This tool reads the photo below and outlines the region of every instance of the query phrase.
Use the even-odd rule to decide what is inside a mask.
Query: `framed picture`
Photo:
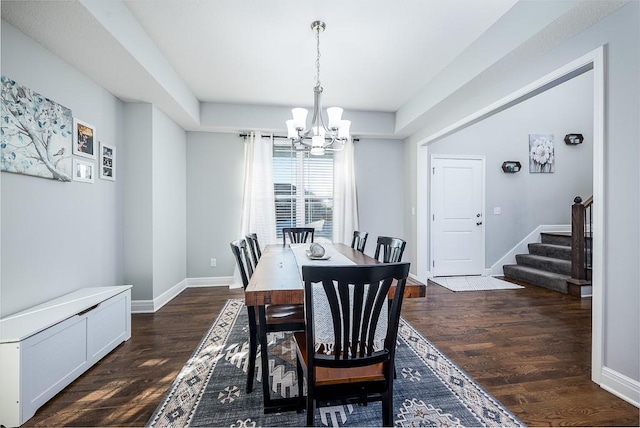
[[[2,130],[0,134],[0,169],[7,172],[35,176],[67,182],[72,181],[72,114],[71,110],[3,75],[1,77],[0,116],[2,120]],[[41,150],[35,149],[37,141]]]
[[[555,168],[554,141],[554,134],[529,134],[529,165],[530,173],[553,173]]]
[[[94,181],[94,164],[90,162],[86,162],[78,159],[73,159],[73,180],[82,182],[93,183]]]
[[[73,122],[74,127],[73,138],[73,154],[93,159],[97,158],[96,157],[97,144],[95,127],[74,117]]]
[[[107,180],[115,181],[116,177],[116,171],[115,167],[116,157],[116,148],[110,145],[100,142],[100,162],[99,166],[100,170],[100,178]]]

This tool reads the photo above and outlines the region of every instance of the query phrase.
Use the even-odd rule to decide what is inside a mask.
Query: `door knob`
[[[478,217],[481,217],[481,213],[477,213],[476,216],[476,217],[480,218]]]
[[[482,221],[480,221],[475,224],[478,226],[482,225]]]

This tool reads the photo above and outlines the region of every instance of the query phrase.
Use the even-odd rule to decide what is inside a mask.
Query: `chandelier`
[[[313,115],[309,128],[306,122],[308,111],[303,108],[292,108],[293,119],[287,120],[288,137],[292,142],[292,147],[296,150],[310,150],[311,155],[323,155],[326,151],[338,151],[343,149],[346,141],[350,139],[350,129],[351,121],[342,119],[343,108],[337,107],[331,107],[327,109],[327,115],[328,123],[325,123],[322,113],[321,96],[323,89],[320,79],[320,32],[325,31],[326,25],[323,21],[315,21],[310,25],[316,36],[316,48],[317,52],[316,67],[316,83],[314,87],[314,98]]]

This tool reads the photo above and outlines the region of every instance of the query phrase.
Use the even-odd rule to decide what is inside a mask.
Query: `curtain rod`
[[[270,134],[274,139],[288,139],[288,137],[282,135]],[[249,133],[241,133],[240,132],[239,137],[244,138],[250,135]],[[353,138],[352,141],[355,142],[359,141],[359,139],[357,138]]]

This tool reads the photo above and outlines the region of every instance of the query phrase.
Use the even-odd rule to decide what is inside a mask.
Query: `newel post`
[[[573,279],[582,280],[586,280],[585,259],[585,236],[584,232],[585,228],[585,210],[580,196],[577,195],[572,206],[572,240],[571,263],[571,275]]]

